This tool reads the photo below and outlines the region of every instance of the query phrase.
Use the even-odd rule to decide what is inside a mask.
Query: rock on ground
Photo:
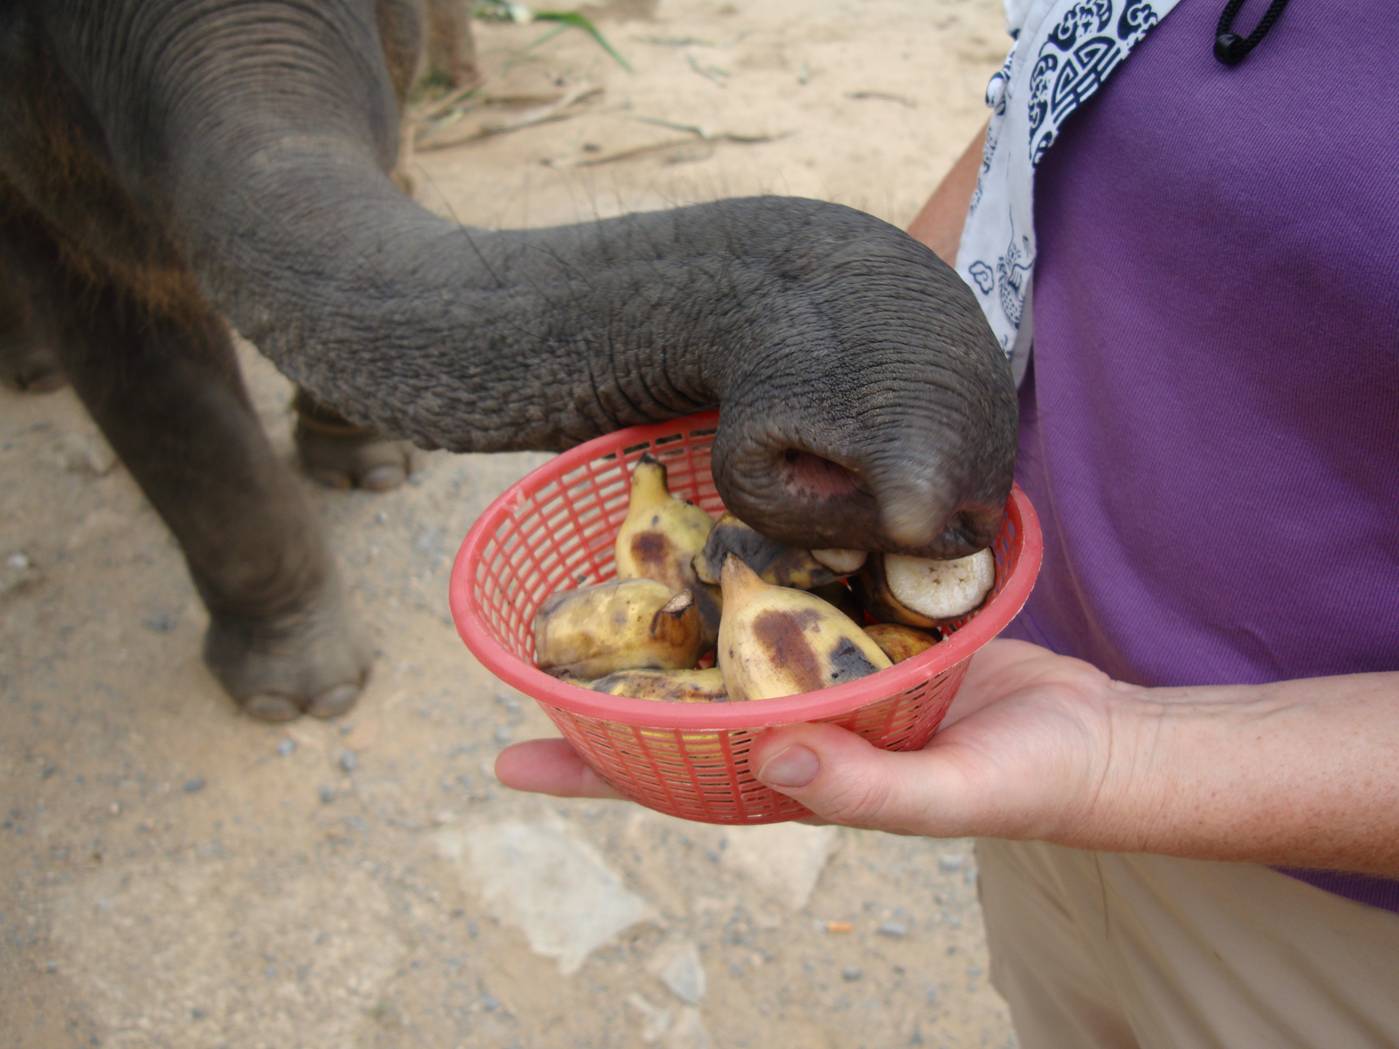
[[[470,872],[469,882],[479,893],[484,904],[501,919],[521,929],[533,952],[556,959],[564,976],[576,972],[591,953],[628,928],[653,916],[652,908],[628,888],[592,845],[576,837],[564,821],[556,819],[543,823],[508,821],[477,826],[467,831],[447,830],[437,836],[442,854],[454,860],[464,855]]]

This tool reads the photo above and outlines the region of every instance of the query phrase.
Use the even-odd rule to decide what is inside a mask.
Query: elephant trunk
[[[449,224],[401,196],[370,162],[339,160],[284,144],[259,161],[255,175],[242,181],[244,218],[231,238],[220,221],[190,258],[214,300],[241,332],[296,382],[349,417],[428,447],[477,452],[526,449],[559,449],[625,425],[668,418],[718,403],[712,375],[723,370],[715,318],[696,304],[714,297],[674,215],[662,214],[545,230],[492,232]]]
[[[838,205],[775,197],[748,198],[545,230],[492,232],[457,227],[402,197],[387,177],[397,139],[396,103],[384,61],[378,19],[403,0],[237,0],[54,0],[45,17],[70,44],[64,66],[82,82],[117,168],[138,201],[160,215],[214,304],[286,374],[348,417],[427,445],[463,451],[557,449],[623,425],[666,418],[718,403],[722,413],[713,455],[716,483],[729,508],[759,529],[790,542],[956,557],[984,544],[994,531],[1011,484],[1017,408],[1009,368],[967,287],[928,250],[885,222]]]

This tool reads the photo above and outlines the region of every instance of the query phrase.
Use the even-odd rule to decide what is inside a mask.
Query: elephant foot
[[[333,718],[348,712],[356,702],[368,676],[369,663],[348,629],[339,598],[269,622],[215,616],[205,637],[204,658],[207,666],[246,714],[260,720],[281,722],[295,719],[304,713],[321,718]]]
[[[305,473],[323,485],[339,489],[359,488],[372,491],[387,491],[401,486],[412,472],[412,448],[408,443],[383,437],[374,430],[356,425],[312,401],[304,392],[298,391],[295,406],[298,416],[295,431],[295,441],[300,462]]]
[[[45,393],[55,391],[67,385],[67,379],[55,354],[44,342],[14,341],[0,339],[0,384],[18,392],[35,393]]]

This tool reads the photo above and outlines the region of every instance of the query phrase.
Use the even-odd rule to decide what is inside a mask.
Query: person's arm
[[[907,228],[909,234],[929,247],[948,265],[954,265],[964,222],[979,174],[986,132],[985,125],[950,169]]]
[[[882,752],[852,733],[824,724],[775,729],[759,737],[750,759],[760,779],[800,801],[825,821],[894,832],[942,837],[982,836],[1042,840],[1078,847],[1357,871],[1399,876],[1399,673],[1357,675],[1252,686],[1149,689],[1119,684],[1087,664],[1022,642],[996,641],[977,654],[945,724],[925,749],[914,752]],[[496,771],[506,786],[565,795],[615,796],[562,741],[538,741],[514,746],[499,757]]]
[[[979,836],[1045,840],[1076,847],[1359,871],[1399,876],[1399,672],[1288,681],[1265,685],[1149,689],[1118,684],[1087,664],[1022,642],[994,642],[975,657],[949,720],[924,751],[908,753],[881,752],[850,733],[826,726],[803,726],[766,733],[753,752],[760,777],[831,822],[940,837]]]

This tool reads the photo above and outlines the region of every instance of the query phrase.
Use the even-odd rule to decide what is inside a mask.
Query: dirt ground
[[[269,726],[238,716],[197,658],[205,620],[175,546],[68,392],[36,398],[0,393],[0,798],[0,1043],[18,1047],[629,1047],[807,1049],[890,1046],[1013,1046],[1005,1009],[989,985],[970,846],[803,826],[722,831],[617,804],[564,802],[505,792],[489,772],[503,743],[550,733],[537,709],[487,676],[455,637],[446,606],[447,573],[458,542],[486,504],[541,456],[424,456],[410,486],[387,495],[310,490],[379,657],[360,706],[340,722]],[[983,119],[982,88],[1005,51],[999,3],[965,0],[728,3],[642,0],[589,9],[635,71],[627,74],[580,31],[534,46],[542,26],[479,26],[478,42],[493,104],[432,131],[438,142],[485,126],[538,118],[551,97],[578,98],[553,120],[443,149],[420,148],[410,166],[424,202],[471,225],[539,225],[733,194],[774,191],[838,200],[905,223]],[[289,384],[246,347],[247,379],[277,449],[290,460]]]

